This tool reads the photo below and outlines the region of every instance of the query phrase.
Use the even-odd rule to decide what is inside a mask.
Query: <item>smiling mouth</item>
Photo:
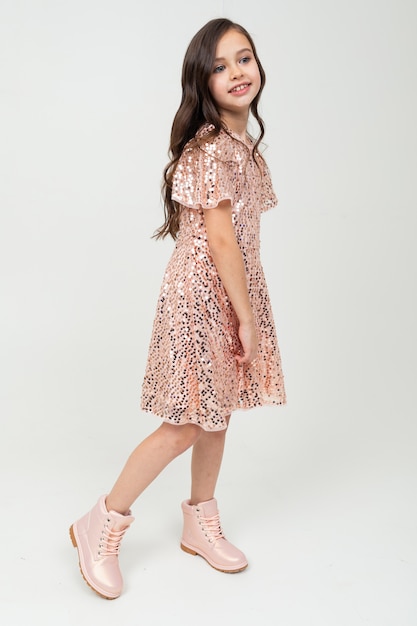
[[[238,93],[243,90],[249,87],[250,85],[250,83],[245,83],[247,84],[242,84],[235,87],[228,92],[230,93]]]

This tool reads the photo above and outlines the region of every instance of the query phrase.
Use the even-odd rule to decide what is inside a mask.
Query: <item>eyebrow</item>
[[[243,53],[246,52],[253,54],[253,51],[249,48],[244,48],[236,52],[236,56],[238,56]],[[226,59],[223,57],[219,57],[215,58],[215,63],[220,62],[218,61],[223,61]]]

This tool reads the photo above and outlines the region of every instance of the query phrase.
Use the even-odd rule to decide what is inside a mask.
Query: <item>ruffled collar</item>
[[[252,154],[253,144],[252,140],[248,136],[248,143],[245,143],[240,136],[230,129],[226,127],[222,128],[218,134],[205,142],[205,136],[215,129],[213,124],[206,123],[196,132],[196,138],[200,149],[209,154],[224,162],[238,162],[241,164],[250,160]]]
[[[224,127],[220,130],[220,134],[224,133],[225,134],[231,137],[250,150],[252,150],[254,143],[253,139],[247,134],[247,138],[245,142],[238,134],[227,126],[222,126]],[[198,138],[203,138],[205,135],[210,133],[216,127],[210,123],[206,123],[197,131],[196,136]]]
[[[242,139],[242,137],[233,131],[233,130],[226,126],[224,126],[224,128],[225,132],[241,143],[245,146],[250,150],[252,150],[254,143],[254,142],[247,132],[246,135],[246,140]]]

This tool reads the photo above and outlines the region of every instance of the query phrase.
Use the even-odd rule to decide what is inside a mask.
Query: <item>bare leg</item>
[[[191,504],[197,504],[209,500],[213,498],[216,485],[222,461],[226,434],[226,430],[213,432],[202,431],[193,447],[191,467],[192,482],[191,489]],[[227,422],[231,419],[229,415]]]
[[[164,422],[157,430],[140,443],[127,460],[126,464],[106,500],[107,509],[126,514],[135,500],[172,460],[195,443],[203,432],[200,427],[192,424],[177,426]]]

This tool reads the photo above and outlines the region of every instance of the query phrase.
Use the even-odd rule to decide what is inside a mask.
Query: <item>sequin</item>
[[[173,199],[181,204],[180,227],[174,250],[165,272],[157,306],[142,389],[141,408],[173,424],[195,423],[210,432],[227,428],[226,417],[235,410],[267,405],[281,405],[286,401],[280,355],[267,287],[261,262],[259,233],[261,213],[277,204],[267,165],[261,161],[261,170],[255,162],[250,148],[235,135],[222,131],[216,138],[203,139],[211,127],[207,125],[199,131],[200,143],[186,146],[177,166],[173,183]],[[257,358],[251,364],[239,365],[234,356],[240,349],[237,318],[219,277],[209,251],[203,213],[226,199],[231,201],[234,228],[245,264],[249,294],[258,330],[259,346]]]

